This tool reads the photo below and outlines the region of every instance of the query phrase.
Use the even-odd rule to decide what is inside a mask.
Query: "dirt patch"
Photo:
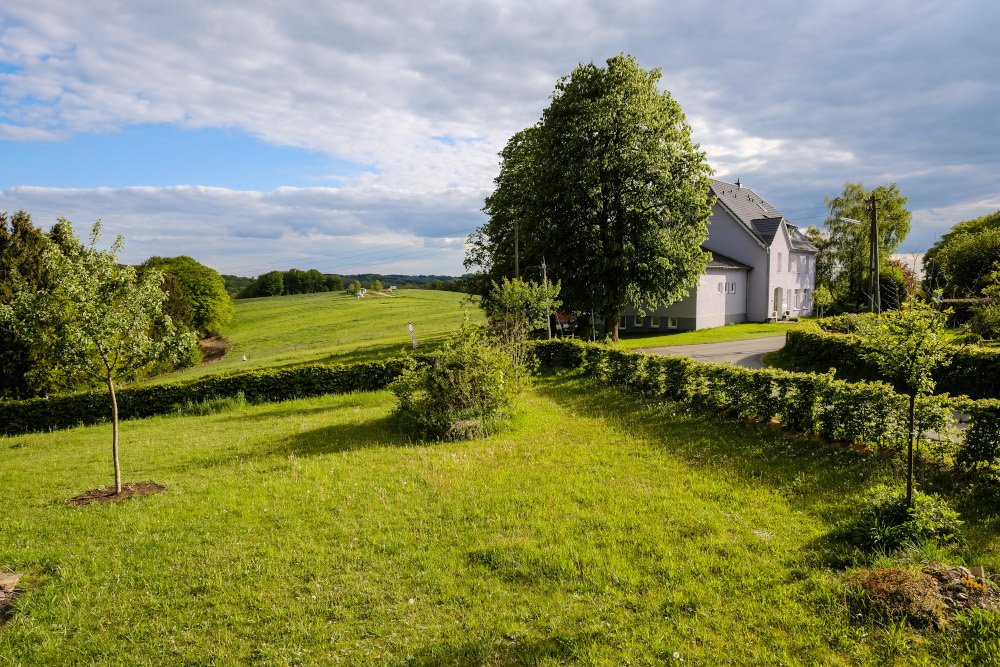
[[[136,497],[145,497],[157,493],[165,492],[167,487],[151,482],[144,482],[123,484],[121,494],[116,494],[114,487],[91,490],[66,500],[66,504],[81,506],[86,506],[96,502],[107,504],[124,501]]]
[[[214,363],[224,358],[232,348],[232,343],[229,339],[219,336],[215,336],[198,341],[202,357],[201,367],[202,366]]]
[[[21,589],[17,588],[17,584],[20,579],[20,575],[15,573],[0,573],[0,624],[4,623],[12,617],[11,605],[16,598],[24,592]]]

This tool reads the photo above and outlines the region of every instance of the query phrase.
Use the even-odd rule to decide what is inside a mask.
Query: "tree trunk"
[[[605,315],[605,333],[611,335],[613,341],[618,342],[619,340],[619,320],[617,316],[612,317]]]
[[[911,393],[909,405],[908,434],[907,471],[907,491],[906,500],[908,508],[913,506],[913,477],[915,426],[915,401],[916,395]]]
[[[122,490],[120,467],[118,447],[119,441],[118,408],[114,389],[113,380],[109,378],[107,382],[110,394],[112,406],[113,436],[113,456],[116,494],[120,494]]]

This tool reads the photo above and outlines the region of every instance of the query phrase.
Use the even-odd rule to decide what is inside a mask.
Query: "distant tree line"
[[[287,271],[272,271],[261,275],[244,287],[236,294],[236,298],[252,298],[337,291],[344,291],[344,282],[340,276],[323,274],[315,269],[304,271],[294,268]]]
[[[391,286],[401,289],[423,289],[458,292],[467,292],[467,279],[463,277],[436,275],[369,274],[341,275],[324,274],[315,269],[304,271],[297,269],[291,269],[287,271],[274,271],[263,274],[254,279],[227,276],[227,284],[236,285],[238,281],[246,281],[235,294],[233,298],[252,298],[323,292],[333,292],[344,291],[355,294],[362,288],[372,291],[380,291]]]

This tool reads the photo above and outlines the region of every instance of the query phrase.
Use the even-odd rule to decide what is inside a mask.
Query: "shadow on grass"
[[[893,464],[874,454],[861,454],[783,431],[773,425],[745,422],[689,405],[608,388],[589,378],[567,375],[543,377],[537,384],[538,391],[574,412],[615,422],[623,430],[657,443],[664,450],[686,461],[690,466],[735,476],[745,483],[764,485],[784,496],[795,509],[825,516],[832,511],[843,513],[836,505],[854,490],[861,492],[873,483],[893,477]]]

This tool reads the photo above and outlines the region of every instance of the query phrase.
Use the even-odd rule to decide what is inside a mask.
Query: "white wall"
[[[767,252],[754,235],[740,222],[732,217],[720,203],[713,204],[712,215],[708,227],[709,236],[704,245],[707,249],[716,251],[753,267],[748,277],[750,296],[746,319],[754,321],[762,321],[768,316],[767,275]]]
[[[705,275],[701,275],[697,298],[697,328],[701,329],[722,326],[729,322],[746,322],[747,270],[737,270],[709,269]],[[723,283],[723,291],[719,294],[719,283]]]

